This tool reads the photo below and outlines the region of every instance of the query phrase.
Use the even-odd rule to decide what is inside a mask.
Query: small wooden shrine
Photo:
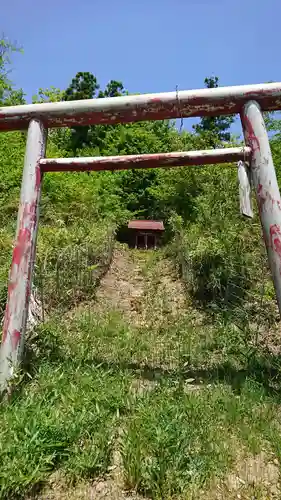
[[[146,248],[144,249],[152,248],[156,249],[159,245],[162,235],[164,231],[164,225],[162,221],[146,220],[131,220],[128,224],[128,229],[131,234],[133,239],[135,243],[135,248]]]

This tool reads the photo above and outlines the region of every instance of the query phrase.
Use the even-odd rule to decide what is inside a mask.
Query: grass
[[[58,468],[72,482],[78,477],[87,477],[105,473],[110,463],[112,450],[112,442],[120,413],[125,410],[130,378],[125,372],[119,375],[109,370],[101,370],[94,366],[84,364],[81,358],[65,359],[64,361],[42,362],[30,385],[26,386],[15,396],[10,404],[1,407],[1,429],[0,433],[1,447],[1,479],[0,498],[13,498],[17,495],[22,496],[46,480],[50,472]]]
[[[175,302],[182,300],[179,284],[172,270],[169,280],[162,270],[170,268],[160,252],[156,258],[153,254],[134,253],[132,257],[141,270],[143,290],[140,315],[144,322],[135,324],[122,310],[95,310],[92,304],[56,317],[37,328],[30,342],[26,368],[29,373],[18,385],[10,402],[1,406],[0,451],[0,499],[23,498],[47,484],[52,474],[58,472],[70,486],[82,480],[105,477],[114,461],[114,449],[117,441],[121,452],[124,486],[154,500],[217,498],[211,491],[215,481],[216,493],[231,472],[239,476],[239,463],[264,453],[270,462],[281,461],[280,431],[281,425],[280,400],[280,356],[256,342],[250,329],[240,330],[233,323],[214,322],[187,303],[176,312]],[[275,498],[261,476],[259,484],[248,484],[251,491],[240,498]],[[223,498],[232,498],[233,492],[227,490]]]
[[[224,384],[205,387],[197,391],[188,390],[187,386],[180,388],[168,384],[164,384],[137,401],[134,413],[128,420],[127,430],[123,440],[123,460],[128,487],[137,486],[140,491],[154,498],[169,498],[180,495],[184,498],[195,489],[204,486],[211,477],[221,478],[234,462],[239,444],[253,454],[260,452],[262,445],[269,437],[268,428],[272,431],[270,445],[274,448],[274,439],[277,439],[278,431],[275,425],[275,416],[273,411],[268,409],[266,405],[268,402],[261,388],[248,380],[239,395],[234,394],[231,387]]]

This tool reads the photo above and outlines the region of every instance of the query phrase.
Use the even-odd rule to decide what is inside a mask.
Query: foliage
[[[51,267],[47,270],[48,279],[53,279],[55,271],[55,259],[60,259],[66,249],[74,245],[79,254],[85,252],[91,242],[94,254],[99,251],[89,234],[105,234],[109,226],[122,225],[130,217],[163,219],[166,226],[166,238],[172,242],[170,249],[176,261],[180,264],[188,289],[198,306],[208,308],[213,311],[240,315],[242,303],[251,293],[258,294],[260,287],[268,288],[268,274],[265,268],[265,257],[259,244],[260,236],[259,225],[240,220],[238,208],[236,170],[228,166],[210,167],[206,169],[177,168],[173,169],[156,169],[93,173],[89,175],[57,173],[45,175],[43,187],[38,251],[39,273],[47,254],[53,256]],[[75,154],[83,156],[154,153],[209,148],[220,142],[230,139],[229,130],[233,117],[204,117],[193,133],[185,131],[179,132],[172,121],[144,122],[104,126],[81,127],[72,131],[68,129],[56,129],[49,132],[48,156],[67,156]],[[24,149],[24,134],[2,135],[0,139],[2,195],[0,201],[0,214],[5,232],[2,273],[7,273],[12,237],[16,215]],[[127,93],[122,82],[111,79],[103,91],[99,86],[97,78],[91,72],[78,72],[65,91],[57,88],[41,89],[33,101],[42,102],[69,99],[110,97]],[[268,115],[267,119],[276,132],[271,140],[279,177],[280,150],[277,117]],[[208,88],[217,88],[218,77],[206,78],[205,83]],[[4,279],[0,300],[3,308],[5,300],[6,286]],[[255,264],[258,260],[264,271],[262,277]],[[181,221],[180,230],[173,224],[179,217]],[[275,316],[271,307],[269,317]],[[260,312],[255,306],[255,315]]]
[[[145,291],[148,324],[136,326],[128,323],[124,313],[107,310],[107,304],[103,304],[103,309],[92,310],[93,303],[60,317],[55,315],[45,324],[37,327],[29,340],[28,365],[28,383],[21,378],[9,404],[1,406],[0,455],[2,465],[0,498],[26,497],[35,487],[41,488],[56,471],[56,478],[65,478],[67,483],[74,484],[82,478],[92,480],[105,474],[114,462],[114,451],[118,435],[127,489],[132,488],[154,499],[173,498],[200,498],[199,491],[213,480],[220,480],[226,472],[234,466],[236,457],[255,455],[267,448],[280,459],[279,433],[281,424],[278,410],[280,383],[280,358],[266,354],[265,350],[249,351],[250,338],[246,333],[224,326],[218,327],[207,321],[199,322],[195,311],[190,309],[185,316],[175,318],[173,311],[166,308],[167,292],[161,286],[167,279],[167,274],[163,277],[162,255],[135,252],[133,257],[142,268],[145,279]]]
[[[59,467],[70,482],[80,477],[88,477],[105,473],[110,463],[112,452],[112,433],[115,427],[118,413],[125,405],[125,398],[129,377],[123,374],[117,378],[110,370],[103,372],[92,366],[81,366],[82,359],[70,358],[56,365],[56,359],[40,359],[40,366],[31,387],[24,389],[20,398],[16,398],[7,408],[4,404],[0,409],[2,422],[0,434],[1,438],[0,458],[1,464],[0,499],[22,498],[35,487],[45,482],[52,471]],[[57,335],[56,328],[51,325],[40,330],[45,339],[45,347]]]
[[[65,92],[65,101],[73,100],[90,99],[94,97],[96,91],[99,87],[96,77],[92,74],[88,72],[78,72]]]
[[[68,309],[75,306],[84,300],[94,299],[96,288],[101,278],[108,269],[110,264],[114,245],[114,233],[112,225],[108,227],[101,223],[94,226],[84,223],[79,227],[75,224],[64,227],[54,229],[47,226],[41,227],[34,284],[37,289],[45,310],[59,310],[63,312]]]
[[[96,77],[92,73],[88,72],[78,72],[67,89],[64,94],[64,100],[68,101],[86,99],[92,99],[99,87]],[[73,127],[72,131],[71,142],[71,148],[74,153],[76,153],[76,151],[89,143],[88,135],[88,131],[89,127],[85,126],[80,127]]]
[[[7,105],[24,104],[24,94],[22,89],[17,90],[13,89],[12,84],[8,77],[8,68],[10,64],[10,55],[14,52],[21,52],[21,49],[14,44],[11,43],[8,39],[2,38],[0,41],[0,105]]]
[[[53,86],[49,87],[51,88],[39,88],[38,93],[39,94],[35,94],[32,98],[32,103],[36,103],[53,102],[63,101],[65,96],[65,92],[60,89]]]
[[[127,485],[154,499],[191,498],[192,493],[198,493],[194,498],[200,498],[199,489],[206,485],[210,477],[220,478],[231,465],[237,452],[235,439],[241,439],[240,431],[250,418],[253,427],[257,425],[252,416],[253,407],[262,409],[254,400],[255,396],[250,384],[243,389],[241,395],[235,397],[228,387],[203,388],[197,392],[193,390],[185,390],[164,382],[155,389],[137,400],[135,411],[128,420],[128,429],[123,438],[122,445],[122,453],[125,466]],[[262,416],[261,427],[266,434],[266,419]],[[233,434],[228,433],[231,426]],[[274,418],[271,412],[270,421]]]
[[[136,170],[83,174],[77,173],[49,173],[44,175],[41,204],[35,284],[38,289],[43,285],[44,305],[52,318],[45,324],[37,327],[29,339],[25,369],[13,383],[18,386],[10,405],[1,406],[1,463],[0,498],[23,497],[57,470],[73,482],[82,477],[96,477],[106,472],[113,456],[113,436],[122,428],[121,447],[127,485],[156,499],[193,495],[193,487],[201,488],[213,477],[222,475],[233,463],[233,458],[244,445],[247,452],[257,453],[262,447],[269,446],[280,460],[279,433],[279,397],[273,390],[280,390],[280,355],[258,339],[273,328],[276,317],[273,291],[261,242],[259,222],[240,218],[236,167],[232,165],[210,167]],[[141,271],[147,287],[139,300],[145,321],[136,326],[129,324],[123,314],[110,310],[90,314],[85,305],[72,312],[64,310],[93,299],[96,287],[110,260],[112,247],[112,232],[133,217],[164,220],[166,230],[166,252],[182,275],[188,306],[186,314],[180,318],[174,316],[175,305],[169,306],[169,292],[162,292],[161,281],[167,272],[158,262],[166,263],[162,252],[152,258],[136,254],[136,265]],[[231,139],[229,128],[234,118],[210,118],[204,117],[192,132],[179,131],[171,120],[53,130],[49,132],[47,156],[52,157],[138,154],[211,148],[222,143],[226,146]],[[0,134],[0,314],[2,318],[7,292],[7,278],[16,223],[26,137],[25,133]],[[128,94],[122,81],[112,80],[101,90],[97,79],[91,72],[78,72],[67,89],[40,88],[33,101],[39,103],[88,98],[105,98]],[[0,55],[0,102],[5,105],[25,102],[23,91],[14,89],[8,79],[8,55],[14,48],[6,41],[2,41]],[[277,116],[268,115],[266,119],[272,133],[271,144],[279,182],[281,182],[281,127]],[[140,378],[152,383],[151,391],[135,396],[130,387]],[[218,77],[205,79],[205,84],[209,89],[218,87]],[[201,385],[215,381],[211,389]]]
[[[18,132],[2,133],[0,135],[0,227],[1,237],[0,250],[0,317],[2,317],[6,301],[7,293],[7,280],[11,257],[13,236],[14,236],[19,199],[20,186],[22,174],[22,165],[25,148],[25,135]]]
[[[229,129],[235,118],[233,116],[213,117],[209,117],[208,116],[200,118],[200,123],[195,125],[194,129],[196,133],[201,134],[206,137],[212,147],[216,147],[223,141],[229,142],[231,138],[230,134]],[[204,82],[206,87],[210,89],[219,87],[219,80],[217,76],[213,77],[205,78]]]
[[[103,97],[115,97],[123,95],[125,91],[123,84],[121,81],[111,80],[107,85],[104,91],[100,90],[98,96],[98,97],[102,98]]]

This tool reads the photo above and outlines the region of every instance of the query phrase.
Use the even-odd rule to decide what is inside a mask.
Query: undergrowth
[[[280,361],[278,356],[271,359],[260,351],[250,357],[242,347],[240,357],[237,337],[227,328],[214,331],[211,336],[225,339],[225,346],[219,346],[220,356],[209,359],[207,348],[204,357],[201,351],[203,334],[206,330],[206,324],[198,328],[199,336],[193,338],[193,349],[185,356],[176,358],[172,345],[165,356],[153,356],[153,345],[160,345],[168,331],[154,330],[148,342],[146,329],[136,329],[117,313],[94,314],[87,308],[61,318],[54,318],[36,329],[33,335],[31,365],[25,383],[21,382],[15,390],[9,403],[1,406],[0,452],[1,462],[0,498],[22,498],[46,484],[51,474],[57,471],[70,486],[80,480],[105,476],[112,462],[116,436],[121,433],[120,447],[126,486],[154,499],[187,498],[210,484],[213,479],[223,480],[225,474],[234,467],[239,454],[254,456],[264,450],[280,459],[279,433],[281,424],[279,411]],[[175,324],[174,330],[180,340],[189,336],[188,321],[184,329],[184,318],[179,330]],[[133,390],[137,383],[142,390]]]
[[[56,471],[73,487],[81,479],[106,479],[114,460],[114,448],[119,442],[122,459],[122,473],[126,487],[154,499],[188,499],[207,498],[213,481],[223,481],[229,472],[237,470],[238,462],[263,453],[280,469],[280,339],[274,290],[269,273],[258,220],[246,221],[240,218],[236,167],[232,164],[203,168],[185,168],[132,170],[119,172],[47,173],[43,181],[34,287],[46,320],[29,333],[23,365],[12,382],[14,390],[10,400],[1,402],[0,455],[0,499],[25,498],[42,490]],[[49,131],[48,157],[117,155],[185,151],[240,145],[227,131],[231,120],[212,117],[203,120],[195,132],[179,131],[172,121],[145,122]],[[142,290],[133,296],[123,309],[101,301],[98,308],[95,299],[100,281],[110,266],[115,231],[125,226],[130,218],[161,219],[165,224],[164,250],[157,253],[131,252],[119,281],[113,283],[111,293],[118,294],[118,287],[133,289],[135,281],[129,278],[129,267],[136,269]],[[26,132],[0,133],[0,321],[3,317],[7,293],[7,281],[16,223],[26,137]],[[97,95],[97,80],[88,73],[78,73],[67,92],[61,89],[40,89],[35,101],[44,102],[73,97],[99,98],[126,93],[122,82],[112,81]],[[0,105],[24,103],[24,92],[13,90],[7,79],[8,44],[2,40],[0,44],[5,57],[0,58]],[[280,122],[267,115],[266,120],[275,134],[270,139],[279,183],[281,174]],[[274,498],[272,492],[264,493],[262,485],[251,484],[255,498]],[[281,497],[278,478],[276,498]],[[217,78],[206,81],[217,86]]]
[[[226,384],[215,384],[211,387],[194,390],[186,385],[180,386],[164,383],[137,400],[133,414],[128,418],[127,429],[122,442],[122,453],[127,483],[128,487],[137,487],[143,494],[156,499],[169,498],[190,498],[187,494],[207,485],[210,478],[221,479],[233,465],[240,446],[249,453],[258,454],[269,437],[269,444],[279,457],[280,453],[274,441],[279,433],[274,410],[262,388],[249,380],[238,395]]]
[[[110,464],[113,438],[119,413],[125,408],[129,382],[129,376],[124,373],[119,375],[108,370],[103,372],[94,366],[84,365],[82,359],[77,358],[72,361],[68,359],[58,364],[46,361],[41,363],[30,385],[21,390],[20,394],[15,395],[9,405],[1,407],[1,477],[0,497],[9,499],[23,496],[46,481],[50,473],[58,468],[72,482],[81,477],[91,477],[105,473]]]

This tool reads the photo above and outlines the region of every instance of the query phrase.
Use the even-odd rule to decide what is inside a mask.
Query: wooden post
[[[280,314],[281,314],[281,200],[267,132],[260,107],[258,103],[254,101],[250,101],[244,107],[241,113],[241,118],[246,144],[251,147],[252,151],[251,168],[251,175],[255,189],[261,223],[268,256],[269,265],[271,270]]]
[[[32,277],[35,257],[41,187],[41,180],[40,159],[45,155],[46,141],[46,132],[42,124],[36,120],[32,120],[29,124],[23,173],[16,235],[9,278],[7,303],[5,313],[0,358],[0,389],[4,390],[14,373],[14,369],[20,362],[24,346],[24,341],[32,282]]]

